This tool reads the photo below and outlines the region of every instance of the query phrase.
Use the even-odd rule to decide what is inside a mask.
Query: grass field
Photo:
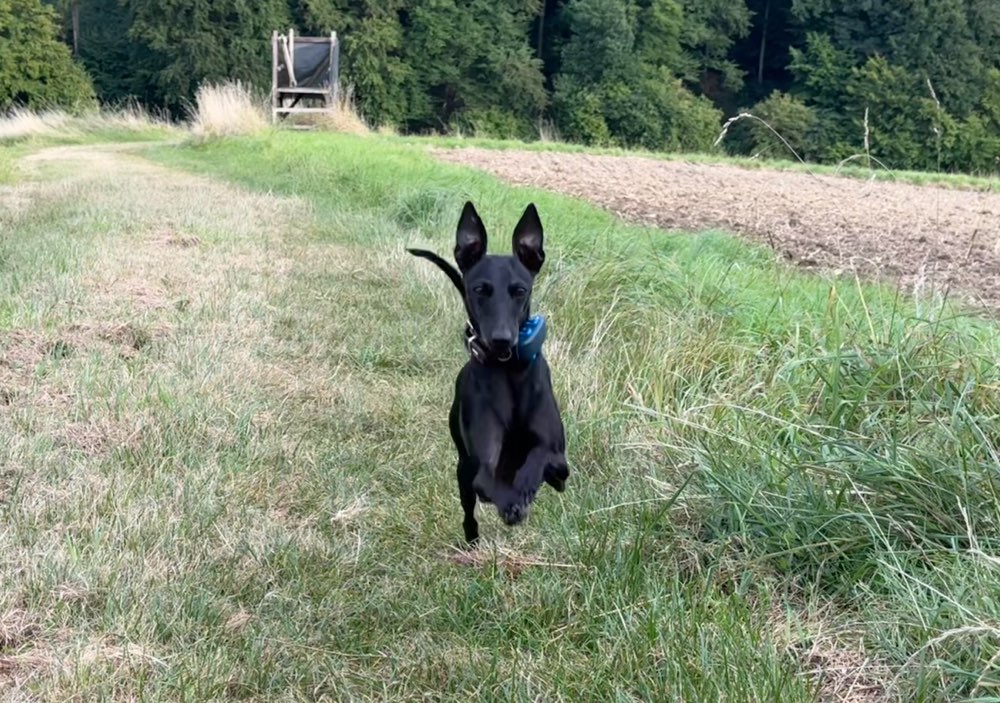
[[[0,244],[0,579],[0,694],[15,700],[201,700],[931,701],[1000,700],[1000,499],[997,494],[1000,343],[995,325],[883,289],[804,275],[725,233],[671,233],[631,227],[579,200],[503,185],[482,173],[434,162],[406,139],[267,132],[260,136],[188,144],[64,146],[0,161]],[[480,513],[485,544],[476,556],[461,552],[460,514],[445,415],[453,377],[462,362],[460,304],[443,275],[403,251],[414,244],[448,253],[461,204],[473,199],[499,252],[527,201],[539,204],[549,256],[534,298],[552,325],[547,351],[567,427],[572,476],[565,494],[543,490],[526,525],[510,531],[488,510]]]

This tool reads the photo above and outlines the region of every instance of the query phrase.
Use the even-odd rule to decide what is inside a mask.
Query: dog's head
[[[479,339],[498,357],[509,357],[517,343],[520,327],[529,318],[533,282],[545,259],[543,244],[543,230],[535,205],[529,204],[514,230],[512,241],[513,255],[487,255],[487,235],[485,227],[471,202],[466,202],[457,229],[454,255],[462,275],[465,295],[472,324]]]

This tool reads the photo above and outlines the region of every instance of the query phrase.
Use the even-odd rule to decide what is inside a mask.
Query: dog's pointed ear
[[[474,266],[486,253],[487,245],[487,234],[484,226],[472,203],[466,202],[461,215],[457,230],[454,255],[460,270],[464,273]]]
[[[545,259],[543,244],[543,230],[541,222],[534,204],[529,204],[515,228],[513,236],[513,252],[523,265],[535,275],[539,272]]]

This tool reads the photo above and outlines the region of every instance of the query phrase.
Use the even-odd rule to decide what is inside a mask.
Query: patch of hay
[[[776,609],[771,615],[776,643],[784,648],[798,663],[807,676],[815,682],[818,688],[818,700],[822,703],[884,703],[893,699],[892,673],[887,665],[865,651],[864,643],[858,635],[836,627],[817,615],[798,612],[786,613]]]
[[[267,120],[262,106],[253,96],[249,87],[238,81],[219,84],[207,84],[199,87],[196,94],[196,101],[190,123],[192,132],[200,137],[217,137],[251,135],[264,131],[267,127]]]
[[[37,619],[23,609],[12,608],[0,615],[0,650],[7,651],[13,651],[19,649],[29,642],[38,631]]]
[[[491,550],[481,546],[477,549],[463,550],[455,550],[445,555],[445,559],[456,565],[481,568],[485,566],[492,566],[514,578],[520,576],[529,567],[550,568],[576,568],[573,564],[554,562],[533,555],[521,553],[509,548],[497,547]]]
[[[252,616],[244,610],[241,609],[229,617],[224,624],[224,628],[227,632],[234,633],[238,633],[243,631],[252,619]]]

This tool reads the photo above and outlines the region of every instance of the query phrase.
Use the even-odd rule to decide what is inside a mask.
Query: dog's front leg
[[[528,513],[529,506],[545,478],[548,468],[552,463],[552,453],[547,447],[534,447],[528,454],[524,462],[515,474],[513,489],[504,503],[497,503],[497,508],[503,520],[509,525],[517,524],[523,521]]]
[[[518,504],[516,489],[496,477],[503,445],[504,429],[494,418],[473,424],[468,432],[471,455],[476,467],[475,477],[472,482],[473,488],[483,502],[494,503],[501,515],[509,524],[513,524],[505,518],[504,507]]]

